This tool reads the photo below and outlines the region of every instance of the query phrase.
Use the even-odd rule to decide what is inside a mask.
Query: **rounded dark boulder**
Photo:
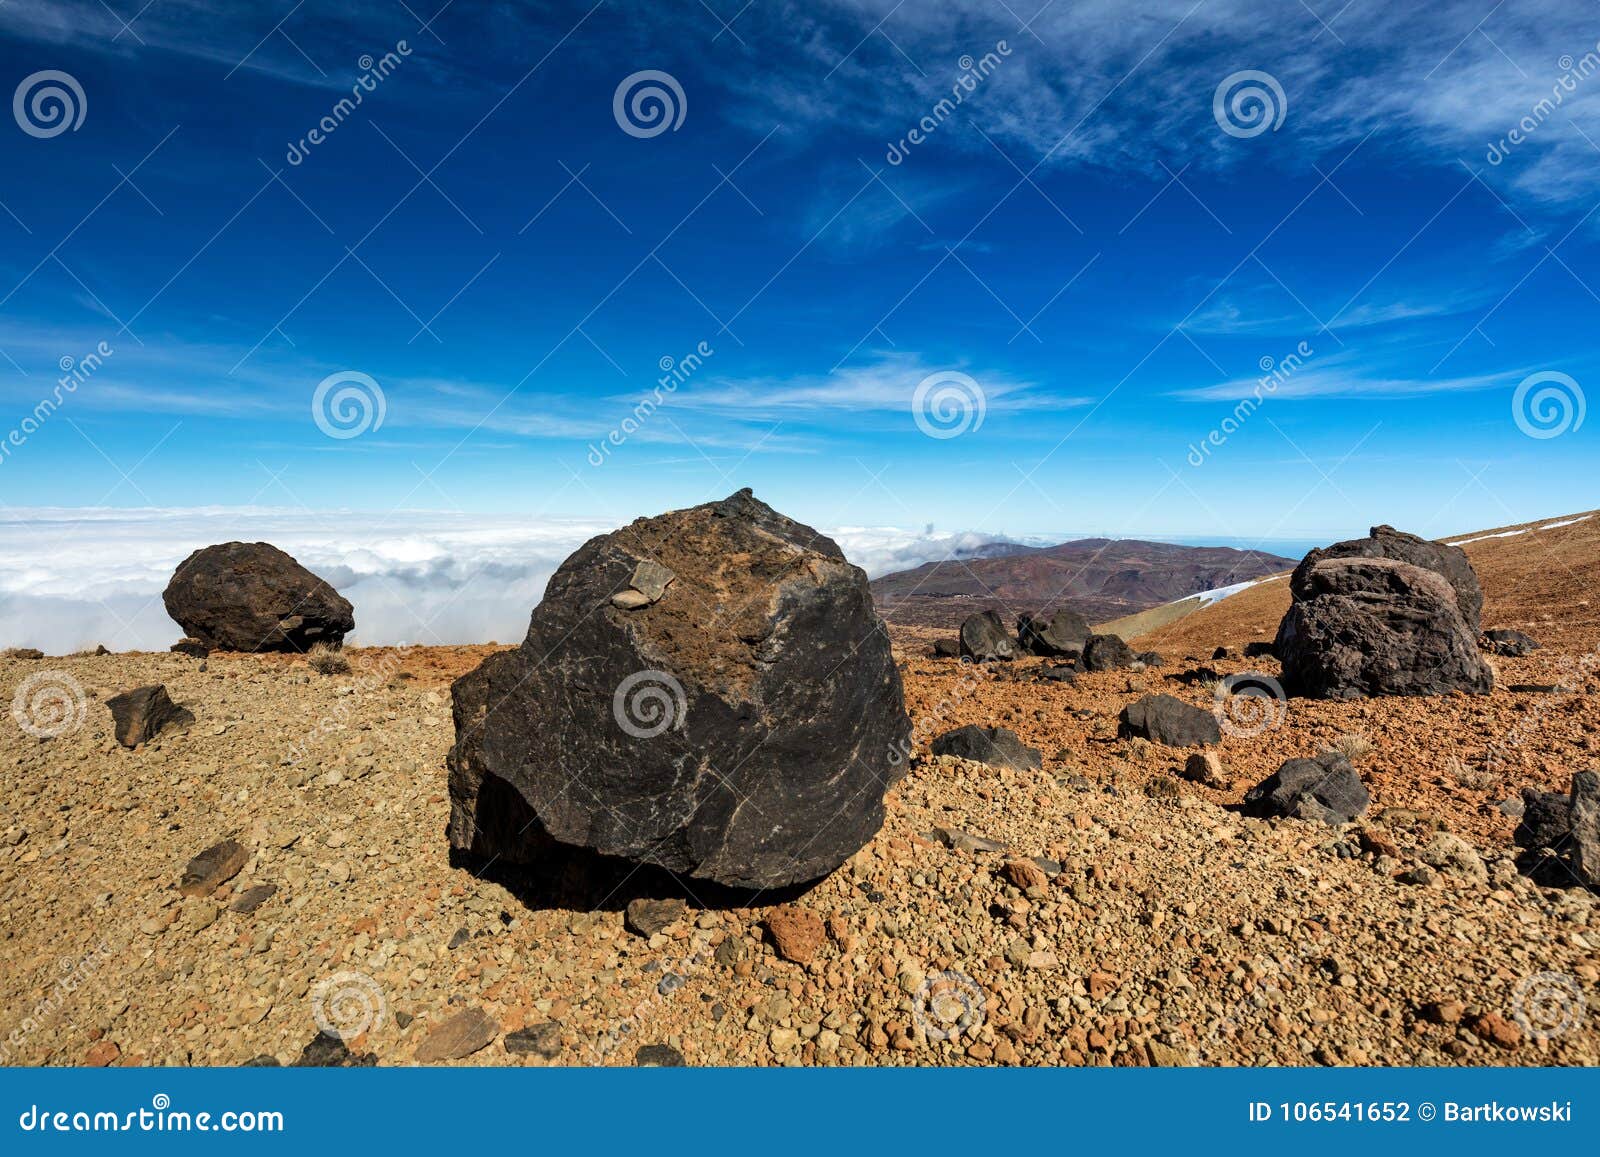
[[[267,543],[230,542],[196,550],[178,566],[162,597],[168,614],[184,629],[186,636],[208,649],[242,652],[281,651],[305,652],[317,642],[337,646],[354,627],[353,607],[334,588],[283,551]]]
[[[1313,698],[1348,699],[1387,695],[1438,695],[1457,691],[1486,694],[1493,690],[1494,675],[1478,652],[1476,632],[1467,626],[1450,585],[1436,572],[1388,558],[1347,557],[1321,560],[1309,569],[1293,592],[1295,598],[1279,629],[1274,649],[1283,666],[1282,684],[1289,693]]]
[[[450,843],[461,852],[511,863],[534,863],[553,841],[736,887],[769,888],[814,880],[835,869],[873,837],[883,822],[883,794],[899,775],[911,746],[911,727],[886,629],[875,612],[864,572],[847,562],[834,541],[772,510],[745,489],[722,501],[644,519],[586,543],[557,569],[519,647],[495,654],[452,686],[456,741],[449,755]]]
[[[1290,583],[1293,596],[1299,599],[1309,587],[1311,570],[1321,561],[1339,558],[1386,558],[1416,566],[1440,575],[1450,586],[1463,619],[1474,636],[1478,634],[1483,603],[1483,596],[1479,580],[1464,551],[1459,547],[1427,540],[1387,525],[1371,527],[1368,538],[1348,540],[1310,551],[1291,575]]]
[[[1139,657],[1120,636],[1113,634],[1091,634],[1085,641],[1078,664],[1085,672],[1097,672],[1128,668],[1139,661]]]
[[[1020,615],[1017,621],[1017,638],[1023,650],[1032,654],[1047,657],[1076,657],[1093,630],[1083,616],[1069,609],[1057,609],[1051,616],[1026,614]]]
[[[978,662],[1010,660],[1016,658],[1017,646],[996,611],[989,610],[970,615],[961,625],[959,636],[960,655]]]

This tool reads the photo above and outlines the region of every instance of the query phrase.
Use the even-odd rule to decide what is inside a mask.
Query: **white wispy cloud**
[[[1520,375],[1519,371],[1453,378],[1386,378],[1339,370],[1305,369],[1279,383],[1265,395],[1277,400],[1354,398],[1375,399],[1412,397],[1446,393],[1479,391],[1514,386]],[[1171,391],[1169,396],[1200,401],[1233,401],[1257,395],[1259,378],[1246,378],[1205,386]]]

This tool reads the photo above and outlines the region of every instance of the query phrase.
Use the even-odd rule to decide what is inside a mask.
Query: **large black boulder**
[[[1025,652],[1044,657],[1075,657],[1080,653],[1084,643],[1093,632],[1087,620],[1081,615],[1063,607],[1047,618],[1043,615],[1021,614],[1017,621],[1017,635],[1019,644]]]
[[[1280,627],[1274,647],[1283,669],[1282,681],[1288,693],[1315,698],[1348,699],[1388,695],[1436,695],[1457,691],[1486,694],[1493,690],[1494,676],[1478,651],[1476,633],[1464,620],[1450,585],[1436,572],[1387,558],[1341,557],[1319,561],[1303,573],[1292,591],[1294,600]]]
[[[329,584],[269,543],[230,542],[196,550],[178,566],[162,597],[168,613],[190,637],[209,649],[243,652],[278,651],[302,652],[319,642],[337,646],[354,627],[353,606]]]
[[[1330,751],[1311,759],[1300,758],[1287,760],[1279,770],[1245,794],[1243,810],[1245,814],[1260,817],[1291,817],[1337,825],[1349,822],[1365,812],[1370,802],[1370,795],[1353,766],[1343,755]]]
[[[1371,527],[1369,537],[1345,541],[1310,551],[1296,568],[1290,580],[1292,594],[1299,599],[1310,586],[1310,572],[1321,561],[1339,558],[1385,558],[1407,563],[1435,572],[1444,578],[1454,593],[1457,605],[1470,632],[1476,636],[1480,628],[1483,595],[1478,579],[1464,551],[1459,547],[1429,541],[1386,525]]]
[[[1147,695],[1124,708],[1119,717],[1118,735],[1123,738],[1136,737],[1174,747],[1188,747],[1221,743],[1220,724],[1213,711],[1198,708],[1171,695],[1162,693]]]
[[[877,833],[884,816],[882,799],[911,748],[911,729],[887,632],[874,610],[865,574],[847,562],[834,541],[774,511],[744,490],[721,501],[642,520],[586,543],[557,569],[519,647],[494,655],[452,686],[456,741],[449,755],[450,843],[461,852],[517,863],[535,862],[553,840],[739,888],[772,888],[819,878],[837,867]]]
[[[959,641],[961,656],[980,662],[1013,659],[1016,655],[1016,645],[996,611],[989,610],[971,615],[961,624]]]

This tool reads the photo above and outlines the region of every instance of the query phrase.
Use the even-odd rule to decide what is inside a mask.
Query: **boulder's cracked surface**
[[[450,754],[451,844],[458,849],[511,862],[530,862],[551,839],[737,887],[774,887],[820,878],[869,841],[884,820],[882,798],[910,752],[910,725],[886,630],[873,608],[865,576],[827,537],[779,514],[744,490],[722,501],[646,519],[584,544],[555,573],[519,648],[494,655],[452,686],[457,740]],[[621,609],[612,596],[632,588],[644,562],[651,563],[653,602]]]

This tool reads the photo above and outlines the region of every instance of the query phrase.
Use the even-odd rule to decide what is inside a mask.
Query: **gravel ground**
[[[1185,664],[1048,686],[928,658],[906,637],[899,647],[922,753],[932,735],[966,722],[1009,725],[1046,752],[1042,770],[1017,773],[921,754],[891,797],[884,831],[850,863],[807,892],[749,897],[685,891],[659,874],[577,855],[530,873],[451,863],[443,834],[448,810],[443,758],[452,740],[447,679],[480,661],[486,647],[351,652],[352,672],[325,676],[284,657],[132,655],[0,660],[0,688],[68,676],[84,691],[82,725],[44,740],[7,725],[0,740],[5,816],[0,821],[0,1060],[13,1064],[293,1064],[322,1030],[338,1030],[347,1048],[312,1050],[324,1060],[485,1064],[995,1064],[1594,1064],[1600,1061],[1600,909],[1590,892],[1538,889],[1515,873],[1507,841],[1512,822],[1492,802],[1530,780],[1552,786],[1596,740],[1595,685],[1550,698],[1512,765],[1469,788],[1434,770],[1537,708],[1531,697],[1293,706],[1277,728],[1223,743],[1229,788],[1204,788],[1175,777],[1183,753],[1115,739],[1115,711],[1146,688],[1209,703],[1210,691],[1180,680]],[[1228,806],[1287,754],[1302,754],[1358,728],[1375,746],[1358,764],[1375,797],[1368,816],[1346,828],[1243,818]],[[196,721],[131,752],[116,745],[104,700],[127,687],[160,681]],[[183,897],[176,888],[190,857],[230,837],[243,847],[243,868],[209,895]]]

